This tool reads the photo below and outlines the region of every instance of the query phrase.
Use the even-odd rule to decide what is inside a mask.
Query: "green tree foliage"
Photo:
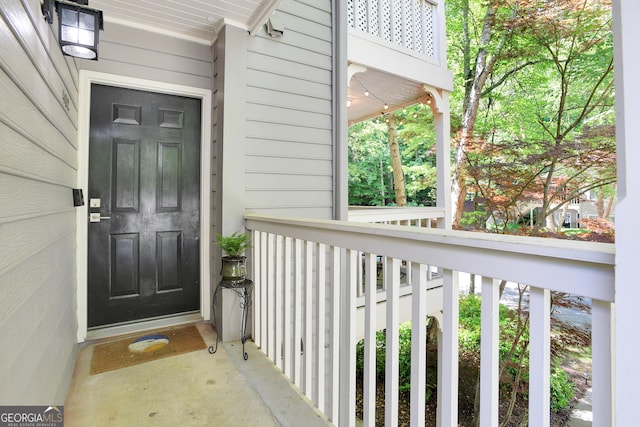
[[[446,3],[449,68],[454,72],[454,91],[451,95],[453,181],[461,196],[457,201],[458,225],[473,229],[490,224],[496,232],[519,232],[518,225],[530,224],[524,217],[534,217],[536,229],[560,227],[569,202],[590,193],[596,195],[598,217],[609,218],[615,197],[615,152],[611,14],[609,3],[595,0],[451,0]],[[393,180],[383,116],[378,121],[354,125],[350,131],[350,173],[349,200],[351,204],[377,206],[394,204]],[[433,117],[428,108],[416,106],[392,113],[397,123],[408,205],[432,205],[435,198],[435,167]],[[461,203],[465,199],[474,203],[472,212],[463,213]]]
[[[361,206],[382,206],[394,204],[394,196],[393,175],[386,131],[385,116],[378,119],[355,124],[349,129],[349,204]],[[415,105],[393,113],[397,124],[402,166],[406,184],[407,206],[429,206],[435,204],[436,173],[434,120],[429,107],[425,105]]]
[[[459,166],[464,170],[464,189],[485,204],[486,217],[498,214],[493,222],[501,226],[500,231],[507,231],[529,200],[539,201],[541,206],[537,219],[537,228],[562,224],[547,222],[552,218],[558,218],[569,201],[599,187],[610,186],[615,182],[615,151],[613,98],[612,42],[610,5],[592,0],[557,0],[545,2],[517,1],[496,2],[502,7],[509,5],[513,14],[509,20],[494,20],[493,29],[507,24],[508,42],[527,57],[519,58],[503,55],[494,65],[483,91],[472,135],[467,133]],[[470,15],[478,7],[478,3],[470,0]],[[465,97],[462,101],[463,115],[467,114]],[[462,92],[462,83],[456,90]],[[528,66],[519,67],[524,62]]]
[[[348,154],[349,160],[349,204],[359,206],[384,206],[393,194],[393,190],[390,171],[391,167],[391,162],[389,157],[384,124],[380,124],[373,121],[368,121],[353,125],[350,130]]]
[[[454,130],[455,136],[453,143],[455,153],[454,158],[452,184],[452,196],[455,224],[460,220],[465,199],[468,191],[467,184],[468,179],[465,158],[469,145],[474,139],[476,134],[482,132],[482,101],[498,90],[514,75],[537,61],[536,51],[529,44],[521,42],[520,35],[525,29],[520,17],[528,12],[524,6],[528,3],[536,3],[519,0],[451,0],[446,3],[447,11],[447,31],[449,63],[455,77],[455,88],[452,98],[452,124],[459,124]]]

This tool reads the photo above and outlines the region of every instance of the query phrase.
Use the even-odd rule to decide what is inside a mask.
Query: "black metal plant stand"
[[[244,360],[248,360],[248,355],[245,350],[246,336],[246,331],[248,316],[248,310],[251,304],[251,295],[253,287],[253,280],[245,279],[240,281],[221,281],[218,285],[214,293],[212,304],[213,323],[216,331],[216,337],[215,346],[211,345],[208,349],[210,354],[216,353],[218,348],[219,331],[217,327],[217,319],[215,313],[215,307],[218,294],[224,289],[230,289],[236,292],[238,296],[243,299],[239,306],[242,308],[241,331],[242,352]]]

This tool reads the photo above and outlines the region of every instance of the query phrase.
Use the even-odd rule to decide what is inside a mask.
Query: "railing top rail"
[[[335,246],[399,258],[405,260],[522,283],[610,302],[614,302],[614,270],[615,248],[613,244],[470,232],[455,230],[431,229],[390,225],[360,223],[344,221],[320,220],[247,214],[245,218],[247,228]]]

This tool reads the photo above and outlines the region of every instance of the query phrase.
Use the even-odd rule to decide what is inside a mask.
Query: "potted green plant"
[[[252,247],[249,237],[249,235],[236,231],[230,235],[224,236],[220,234],[216,234],[216,239],[213,243],[221,248],[223,252],[221,271],[220,272],[223,281],[240,282],[246,278],[246,256],[244,256],[245,250]]]

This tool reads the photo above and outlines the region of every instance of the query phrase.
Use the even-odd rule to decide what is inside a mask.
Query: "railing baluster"
[[[255,317],[256,319],[260,319],[260,324],[259,328],[261,332],[260,347],[265,354],[267,353],[268,334],[267,330],[268,320],[267,300],[268,282],[268,264],[267,260],[268,252],[267,250],[268,234],[264,232],[260,232],[260,259],[259,263],[261,264],[260,275],[260,281],[261,285],[259,291],[256,295],[259,295],[260,311],[260,317]]]
[[[330,419],[336,423],[339,419],[339,404],[340,368],[339,364],[340,356],[340,287],[342,280],[341,261],[342,249],[335,246],[330,246],[330,272],[331,276],[330,283],[330,289],[331,293],[330,298],[330,315],[331,323],[330,330],[331,334],[330,353],[330,364],[331,368],[330,375],[331,380],[330,389],[330,402],[331,412]]]
[[[268,263],[267,306],[267,316],[268,320],[267,337],[267,354],[274,364],[276,363],[276,355],[275,351],[276,347],[276,339],[275,335],[276,327],[276,306],[275,302],[276,290],[276,269],[277,255],[275,252],[275,247],[276,235],[270,233],[268,236]]]
[[[313,355],[317,353],[316,342],[313,333],[314,306],[313,301],[313,258],[314,260],[313,251],[314,244],[310,241],[305,241],[304,246],[304,287],[305,303],[304,314],[305,318],[304,327],[304,392],[307,397],[312,398],[313,394]]]
[[[275,364],[282,370],[284,370],[283,361],[283,242],[284,238],[281,234],[276,236],[275,261],[276,272],[275,287]]]
[[[412,329],[411,352],[411,427],[423,427],[425,424],[425,409],[427,357],[427,348],[426,344],[427,332],[426,328],[427,306],[427,276],[426,266],[422,264],[412,263]]]
[[[283,353],[282,357],[283,361],[283,371],[288,378],[293,378],[292,363],[292,349],[293,345],[292,329],[296,327],[293,323],[293,314],[294,308],[292,294],[292,240],[290,237],[285,237],[283,249],[283,271],[284,275],[283,280],[283,332]]]
[[[480,383],[480,427],[489,427],[498,425],[498,408],[499,402],[498,398],[499,384],[498,372],[499,360],[499,284],[491,278],[482,276],[481,295],[482,299],[481,308],[481,349],[480,370],[481,374]]]
[[[596,300],[592,300],[592,400],[593,426],[607,426],[614,425],[613,412],[613,386],[612,382],[613,368],[613,363],[612,352],[614,347],[611,339],[613,330],[612,319],[612,303]]]
[[[326,405],[325,393],[326,357],[325,339],[326,329],[326,303],[325,299],[326,295],[326,245],[322,244],[317,244],[317,299],[316,303],[317,307],[317,327],[316,331],[317,345],[317,377],[316,398],[317,406],[326,414],[328,413]]]
[[[364,346],[363,401],[363,418],[365,427],[375,425],[376,395],[376,316],[377,285],[376,282],[377,271],[376,254],[364,253],[365,267],[365,318],[364,323],[365,327]]]
[[[438,384],[438,425],[447,425],[454,426],[458,425],[458,353],[459,295],[458,273],[448,269],[443,269],[443,309],[442,344],[439,348],[439,368],[441,372]]]
[[[537,288],[532,286],[530,290],[530,344],[529,403],[529,423],[533,426],[547,426],[550,422],[550,306],[550,293],[548,289]]]
[[[356,381],[355,367],[356,355],[356,292],[358,284],[358,271],[362,270],[360,262],[360,253],[356,250],[348,249],[346,253],[346,281],[345,286],[341,287],[341,302],[340,339],[341,343],[340,360],[340,416],[339,426],[355,427],[355,409]]]
[[[357,273],[358,274],[357,285],[357,297],[361,297],[365,295],[366,282],[365,281],[365,275],[364,268],[360,268]],[[364,254],[360,251],[358,255],[360,260],[364,261]]]
[[[253,243],[252,256],[252,262],[254,282],[254,287],[253,292],[255,303],[253,307],[253,313],[251,318],[253,319],[252,330],[254,341],[258,347],[262,347],[262,289],[264,288],[262,280],[263,275],[262,274],[264,264],[262,262],[262,253],[261,232],[254,230],[251,238]]]
[[[294,239],[294,284],[293,288],[294,296],[294,330],[292,347],[293,347],[293,375],[294,382],[299,389],[302,389],[301,345],[303,330],[303,318],[302,313],[303,309],[302,302],[303,283],[302,278],[302,241],[299,239]]]
[[[413,281],[412,277],[413,271],[413,263],[410,261],[405,261],[405,281],[404,285],[409,286]]]
[[[399,299],[400,275],[400,260],[396,258],[386,257],[386,275],[387,279],[386,320],[386,339],[385,384],[385,426],[391,427],[398,425],[399,367]]]

